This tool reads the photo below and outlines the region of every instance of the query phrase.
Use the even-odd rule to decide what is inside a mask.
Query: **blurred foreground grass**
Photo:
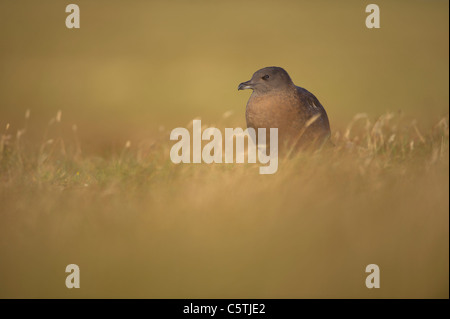
[[[243,297],[248,298],[353,297],[448,297],[449,219],[448,209],[449,173],[449,138],[448,117],[424,131],[418,130],[416,121],[409,121],[400,115],[386,114],[375,120],[363,114],[357,115],[351,123],[333,134],[335,149],[298,154],[292,159],[280,159],[279,171],[273,175],[259,175],[258,164],[173,164],[169,157],[170,143],[167,130],[138,145],[126,143],[120,151],[110,156],[98,157],[83,154],[76,136],[63,137],[58,114],[50,123],[42,144],[35,148],[27,140],[26,129],[11,137],[7,130],[2,136],[0,147],[0,200],[2,207],[0,218],[0,282],[0,297],[93,297],[210,298]],[[81,289],[69,291],[64,285],[64,266],[74,262],[81,267]],[[381,289],[371,291],[365,287],[365,265],[377,263],[381,269]]]

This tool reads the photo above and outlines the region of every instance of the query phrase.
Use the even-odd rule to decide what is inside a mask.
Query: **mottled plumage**
[[[330,127],[326,111],[316,97],[311,93],[305,89],[295,85],[286,71],[279,67],[266,67],[255,72],[251,80],[241,83],[238,88],[240,90],[252,88],[253,92],[248,101],[246,109],[246,115],[247,127],[256,129],[265,127],[268,132],[270,128],[278,128],[279,140],[279,147],[296,145],[296,147],[313,146],[320,146],[326,141],[330,135]]]

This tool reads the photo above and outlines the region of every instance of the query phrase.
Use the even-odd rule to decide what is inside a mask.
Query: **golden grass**
[[[278,173],[268,176],[258,174],[258,164],[173,164],[168,157],[171,143],[165,130],[152,141],[134,145],[128,141],[114,156],[99,157],[82,153],[77,138],[63,138],[60,128],[64,123],[59,112],[50,122],[43,143],[37,149],[28,143],[25,129],[15,136],[7,129],[2,135],[0,198],[3,207],[0,217],[2,297],[243,297],[250,298],[349,297],[353,298],[392,297],[448,297],[448,181],[449,138],[448,117],[422,132],[415,122],[390,113],[375,119],[362,113],[341,130],[336,129],[332,137],[336,148],[309,153],[299,153],[290,159],[281,159]],[[64,268],[68,263],[77,263],[81,269],[81,290],[69,291],[64,285]],[[365,289],[365,265],[377,263],[381,269],[381,290]]]

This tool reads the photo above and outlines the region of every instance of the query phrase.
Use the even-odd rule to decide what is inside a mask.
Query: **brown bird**
[[[283,150],[283,146],[296,148],[295,149],[307,147],[319,147],[327,142],[330,135],[330,127],[328,117],[324,108],[316,97],[311,93],[305,89],[295,85],[288,74],[283,68],[277,67],[266,67],[255,72],[250,80],[239,84],[238,90],[251,89],[253,90],[246,107],[246,120],[248,128],[266,128],[267,134],[271,128],[278,128],[279,148]],[[267,136],[266,141],[269,140]]]

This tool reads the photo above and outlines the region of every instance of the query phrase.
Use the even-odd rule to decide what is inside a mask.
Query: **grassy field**
[[[0,2],[0,231],[0,298],[32,297],[247,298],[449,298],[449,100],[448,1],[379,1],[382,29],[366,30],[364,6],[360,1],[331,2],[261,1],[215,3],[207,2],[81,1],[81,29],[65,29],[65,5],[52,1]],[[248,92],[237,92],[237,84],[250,78],[254,70],[267,65],[283,66],[297,84],[313,92],[327,109],[332,129],[333,149],[299,154],[289,159],[281,158],[277,174],[259,175],[259,164],[173,164],[169,159],[171,129],[189,125],[198,116],[207,127],[245,127],[244,113]],[[81,268],[81,289],[66,289],[64,268],[73,262]],[[374,263],[381,267],[381,289],[365,288],[365,266]]]

